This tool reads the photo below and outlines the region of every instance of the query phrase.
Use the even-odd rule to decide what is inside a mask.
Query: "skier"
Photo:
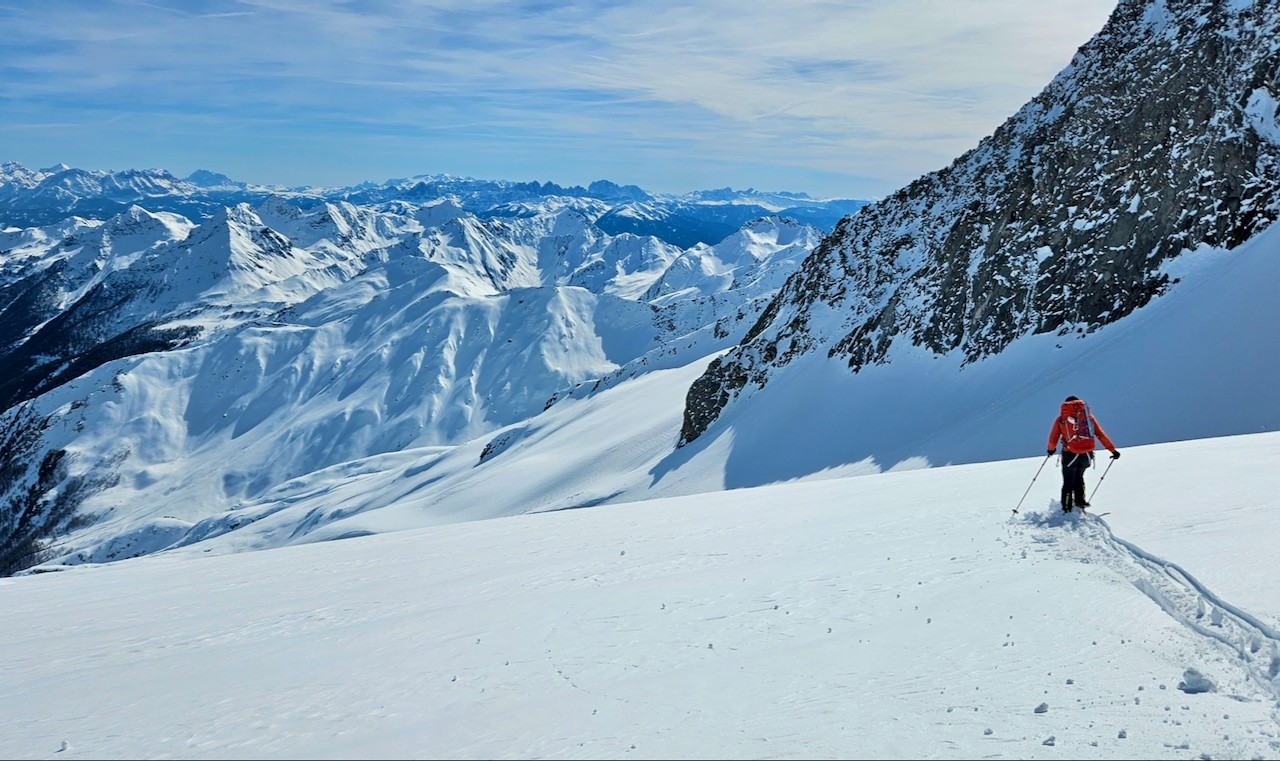
[[[1094,457],[1093,452],[1099,441],[1110,451],[1112,460],[1120,458],[1120,453],[1098,423],[1085,402],[1073,395],[1067,397],[1061,406],[1060,415],[1055,419],[1049,435],[1047,455],[1051,456],[1055,453],[1059,440],[1063,442],[1062,463],[1063,483],[1061,493],[1061,504],[1064,512],[1070,512],[1075,505],[1082,510],[1090,505],[1085,498],[1084,476],[1086,469],[1092,465]]]

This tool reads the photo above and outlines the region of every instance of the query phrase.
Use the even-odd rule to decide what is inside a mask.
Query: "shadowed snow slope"
[[[231,556],[206,555],[199,546],[118,563],[0,580],[0,755],[6,758],[780,758],[1276,758],[1280,753],[1277,717],[1280,601],[1274,566],[1280,434],[1268,433],[1127,448],[1093,495],[1095,516],[1064,515],[1052,501],[1059,475],[1032,458],[780,485],[562,512],[485,520]],[[1031,482],[1020,514],[1010,511]],[[1104,470],[1087,476],[1092,491]]]

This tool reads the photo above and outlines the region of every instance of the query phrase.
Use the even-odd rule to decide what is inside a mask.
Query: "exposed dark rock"
[[[70,476],[68,465],[70,456],[63,448],[41,451],[44,445],[41,435],[50,421],[35,414],[24,405],[0,415],[0,576],[6,576],[45,560],[46,540],[92,519],[76,514],[77,509],[88,495],[114,484],[114,472],[87,476]]]

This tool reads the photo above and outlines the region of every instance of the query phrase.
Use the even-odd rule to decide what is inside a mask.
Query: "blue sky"
[[[823,197],[880,198],[974,146],[1047,83],[1104,23],[1116,0],[1062,0],[1051,4],[1009,0],[795,0],[790,2],[651,0],[642,2],[249,0],[212,2],[201,0],[0,0],[0,158],[38,168],[60,162],[88,169],[165,168],[180,176],[205,168],[255,183],[339,185],[435,173],[573,185],[604,179],[670,193],[720,187],[800,191]]]

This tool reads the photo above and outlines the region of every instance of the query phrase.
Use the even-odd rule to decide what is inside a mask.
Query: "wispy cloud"
[[[1103,24],[1114,0],[1030,4],[1019,0],[902,0],[898,2],[604,2],[267,0],[168,2],[50,0],[0,8],[2,137],[15,159],[170,166],[178,172],[206,165],[259,181],[342,182],[435,171],[580,183],[603,177],[665,191],[730,184],[860,196],[885,194],[969,148],[1038,91]],[[286,145],[309,154],[308,167],[284,167],[271,160]],[[70,124],[37,140],[30,124]],[[193,142],[193,124],[212,131]]]

